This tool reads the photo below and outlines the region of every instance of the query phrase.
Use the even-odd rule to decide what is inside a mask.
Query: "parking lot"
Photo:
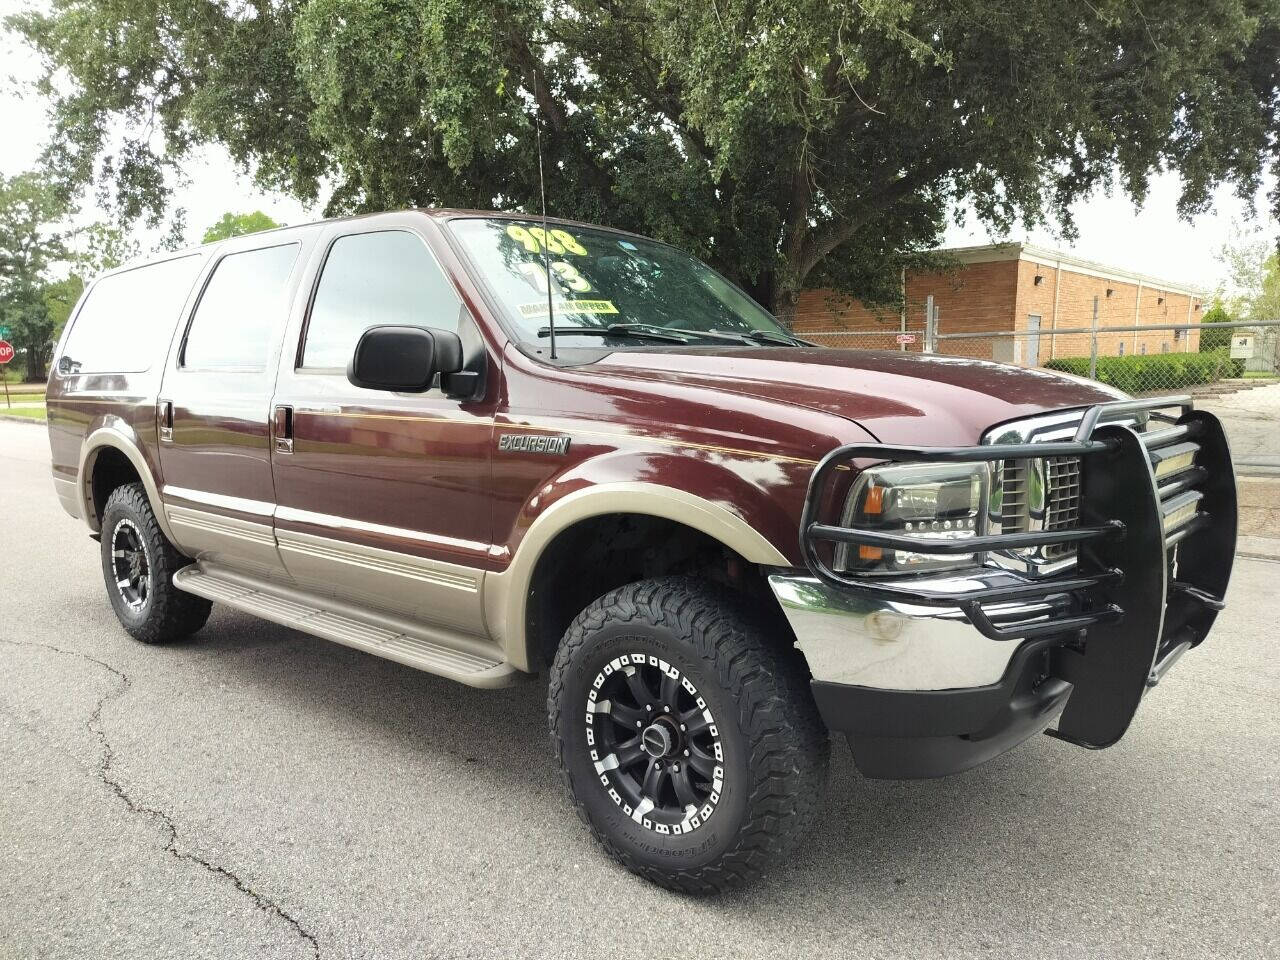
[[[50,482],[44,429],[0,422],[0,496],[4,505],[0,560],[0,817],[1,957],[505,957],[1274,956],[1280,951],[1280,651],[1276,561],[1242,558],[1220,626],[1149,697],[1128,737],[1116,748],[1094,754],[1042,737],[978,770],[935,782],[874,782],[861,779],[838,743],[825,811],[815,835],[787,866],[753,887],[713,900],[684,899],[652,887],[606,860],[569,809],[548,750],[541,683],[495,692],[473,690],[221,608],[190,644],[148,649],[122,633],[103,594],[96,544],[58,507]]]

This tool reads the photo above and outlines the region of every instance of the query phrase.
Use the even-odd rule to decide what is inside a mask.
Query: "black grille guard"
[[[800,552],[813,575],[827,586],[913,605],[959,608],[974,628],[995,642],[1061,636],[1064,642],[1052,656],[1052,672],[1076,687],[1054,735],[1087,747],[1108,747],[1124,734],[1145,690],[1155,685],[1178,658],[1205,638],[1223,604],[1235,550],[1237,509],[1234,473],[1226,437],[1216,416],[1193,408],[1188,395],[1103,403],[1085,409],[1072,440],[946,448],[861,444],[838,447],[820,460],[811,477],[800,523]],[[887,462],[963,463],[1058,457],[1081,457],[1081,522],[1077,528],[988,535],[949,540],[818,522],[835,472]],[[1062,544],[1078,545],[1076,568],[1061,574],[954,593],[915,586],[925,576],[859,577],[838,570],[822,556],[821,543],[863,545],[938,555],[962,555]],[[1161,464],[1193,452],[1193,464],[1156,479]],[[1014,603],[1047,605],[1031,619],[998,605]],[[1146,414],[1158,428],[1139,433],[1128,424]],[[957,581],[992,568],[976,566],[947,573]]]

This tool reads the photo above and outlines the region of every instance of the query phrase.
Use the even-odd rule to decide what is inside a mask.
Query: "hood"
[[[702,387],[826,412],[854,421],[884,443],[940,446],[973,443],[992,425],[1050,410],[1085,406],[1126,396],[1103,385],[1041,369],[1010,366],[977,359],[885,351],[844,350],[820,348],[763,347],[758,349],[711,348],[686,351],[628,351],[611,353],[591,366],[619,375],[651,381]]]

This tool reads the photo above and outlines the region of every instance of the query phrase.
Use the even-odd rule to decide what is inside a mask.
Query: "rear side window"
[[[422,239],[406,231],[383,231],[339,237],[333,244],[326,259],[313,302],[303,350],[302,367],[316,369],[346,368],[361,334],[370,326],[393,324],[457,330],[461,304],[459,298]]]
[[[189,368],[263,370],[270,352],[270,338],[287,306],[288,281],[300,246],[295,243],[227,255],[219,261],[201,296],[188,332],[182,359],[183,366]]]
[[[92,288],[74,321],[62,354],[76,373],[128,373],[146,371],[167,352],[171,335],[202,262],[201,255],[191,255],[144,266],[102,278]]]

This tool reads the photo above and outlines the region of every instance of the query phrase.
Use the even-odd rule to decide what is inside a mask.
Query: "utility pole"
[[[906,286],[905,267],[902,267],[900,275],[900,294],[902,299],[902,303],[900,313],[900,337],[898,341],[898,347],[900,352],[906,351],[907,345],[904,339],[907,331],[907,321],[908,312]]]
[[[933,295],[928,295],[925,304],[925,324],[923,353],[935,353],[935,339],[937,331],[938,310],[935,308]]]
[[[1091,333],[1091,344],[1089,374],[1089,379],[1096,379],[1097,371],[1098,339],[1099,298],[1096,294],[1093,298]]]

